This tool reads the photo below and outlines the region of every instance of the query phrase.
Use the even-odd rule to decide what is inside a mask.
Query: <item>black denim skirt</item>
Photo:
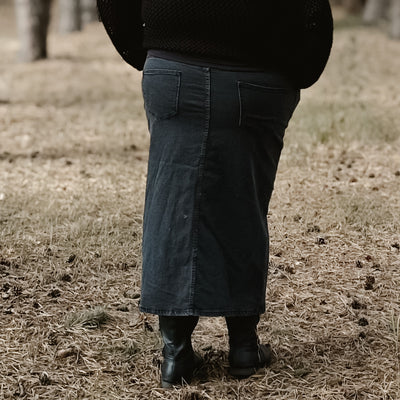
[[[142,89],[151,138],[148,169],[143,231],[143,264],[140,311],[161,315],[172,316],[198,315],[203,316],[240,316],[261,314],[265,311],[265,295],[268,266],[268,240],[267,213],[283,142],[285,129],[299,100],[299,90],[293,88],[285,78],[275,73],[235,70],[231,68],[202,66],[153,57],[147,59],[143,73]]]

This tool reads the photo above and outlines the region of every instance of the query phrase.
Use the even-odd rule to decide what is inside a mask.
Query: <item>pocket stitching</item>
[[[238,81],[238,86],[240,90],[241,87],[245,88],[247,87],[255,90],[275,92],[275,93],[280,92],[288,93],[291,90],[287,90],[289,89],[283,87],[265,86],[247,82],[242,81]]]
[[[154,112],[151,112],[148,108],[147,112],[152,115],[155,119],[159,120],[163,120],[171,118],[178,114],[179,97],[180,93],[181,79],[181,73],[180,71],[161,69],[150,69],[143,72],[143,75],[160,75],[175,76],[177,77],[176,82],[176,91],[174,105],[174,110],[161,116],[157,116]]]
[[[245,121],[244,102],[242,91],[244,89],[256,90],[260,92],[268,92],[277,94],[280,93],[287,93],[287,94],[291,91],[283,87],[265,86],[247,82],[242,81],[238,81],[237,86],[239,98],[239,126],[241,127],[245,125]],[[264,118],[258,115],[247,114],[247,118],[250,118],[258,120],[276,120],[276,118],[267,117],[269,118]]]

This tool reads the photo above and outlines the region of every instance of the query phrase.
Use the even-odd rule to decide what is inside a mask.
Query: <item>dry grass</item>
[[[382,32],[358,26],[355,20],[341,20],[331,61],[322,81],[306,92],[290,126],[269,215],[272,244],[267,310],[260,324],[260,338],[273,346],[276,362],[249,380],[237,381],[227,376],[227,338],[223,318],[202,318],[194,336],[194,343],[206,361],[192,386],[168,391],[158,388],[161,343],[155,318],[138,313],[140,274],[140,242],[148,141],[140,91],[140,75],[119,61],[100,26],[92,25],[81,34],[60,37],[53,33],[50,39],[50,60],[29,65],[16,64],[14,60],[18,48],[11,10],[5,1],[0,3],[0,46],[2,50],[0,69],[0,399],[171,399],[194,400],[217,399],[247,399],[396,400],[400,398],[400,230],[400,146],[399,105],[400,43],[388,40]]]

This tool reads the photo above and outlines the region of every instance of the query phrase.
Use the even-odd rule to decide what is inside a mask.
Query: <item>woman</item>
[[[107,30],[120,53],[132,66],[143,70],[143,97],[151,137],[143,231],[143,273],[140,311],[157,314],[164,343],[161,383],[163,387],[190,381],[200,358],[193,350],[190,337],[200,316],[225,316],[228,328],[230,349],[229,353],[230,373],[237,377],[247,377],[271,361],[270,346],[260,344],[256,332],[259,317],[265,310],[265,294],[268,264],[268,230],[266,217],[286,128],[299,100],[300,89],[311,85],[318,79],[328,59],[332,42],[332,17],[328,1],[316,0],[259,1],[237,0],[168,0],[118,1],[119,5],[111,5],[105,0],[99,0],[98,5]]]

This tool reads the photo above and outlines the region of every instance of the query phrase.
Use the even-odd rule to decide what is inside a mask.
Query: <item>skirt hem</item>
[[[250,316],[259,315],[265,313],[265,308],[260,308],[256,310],[240,310],[242,311],[234,310],[221,310],[217,311],[213,310],[203,310],[195,308],[191,309],[175,310],[164,310],[152,308],[143,307],[139,307],[140,312],[164,316],[193,316],[216,317],[231,317]]]

